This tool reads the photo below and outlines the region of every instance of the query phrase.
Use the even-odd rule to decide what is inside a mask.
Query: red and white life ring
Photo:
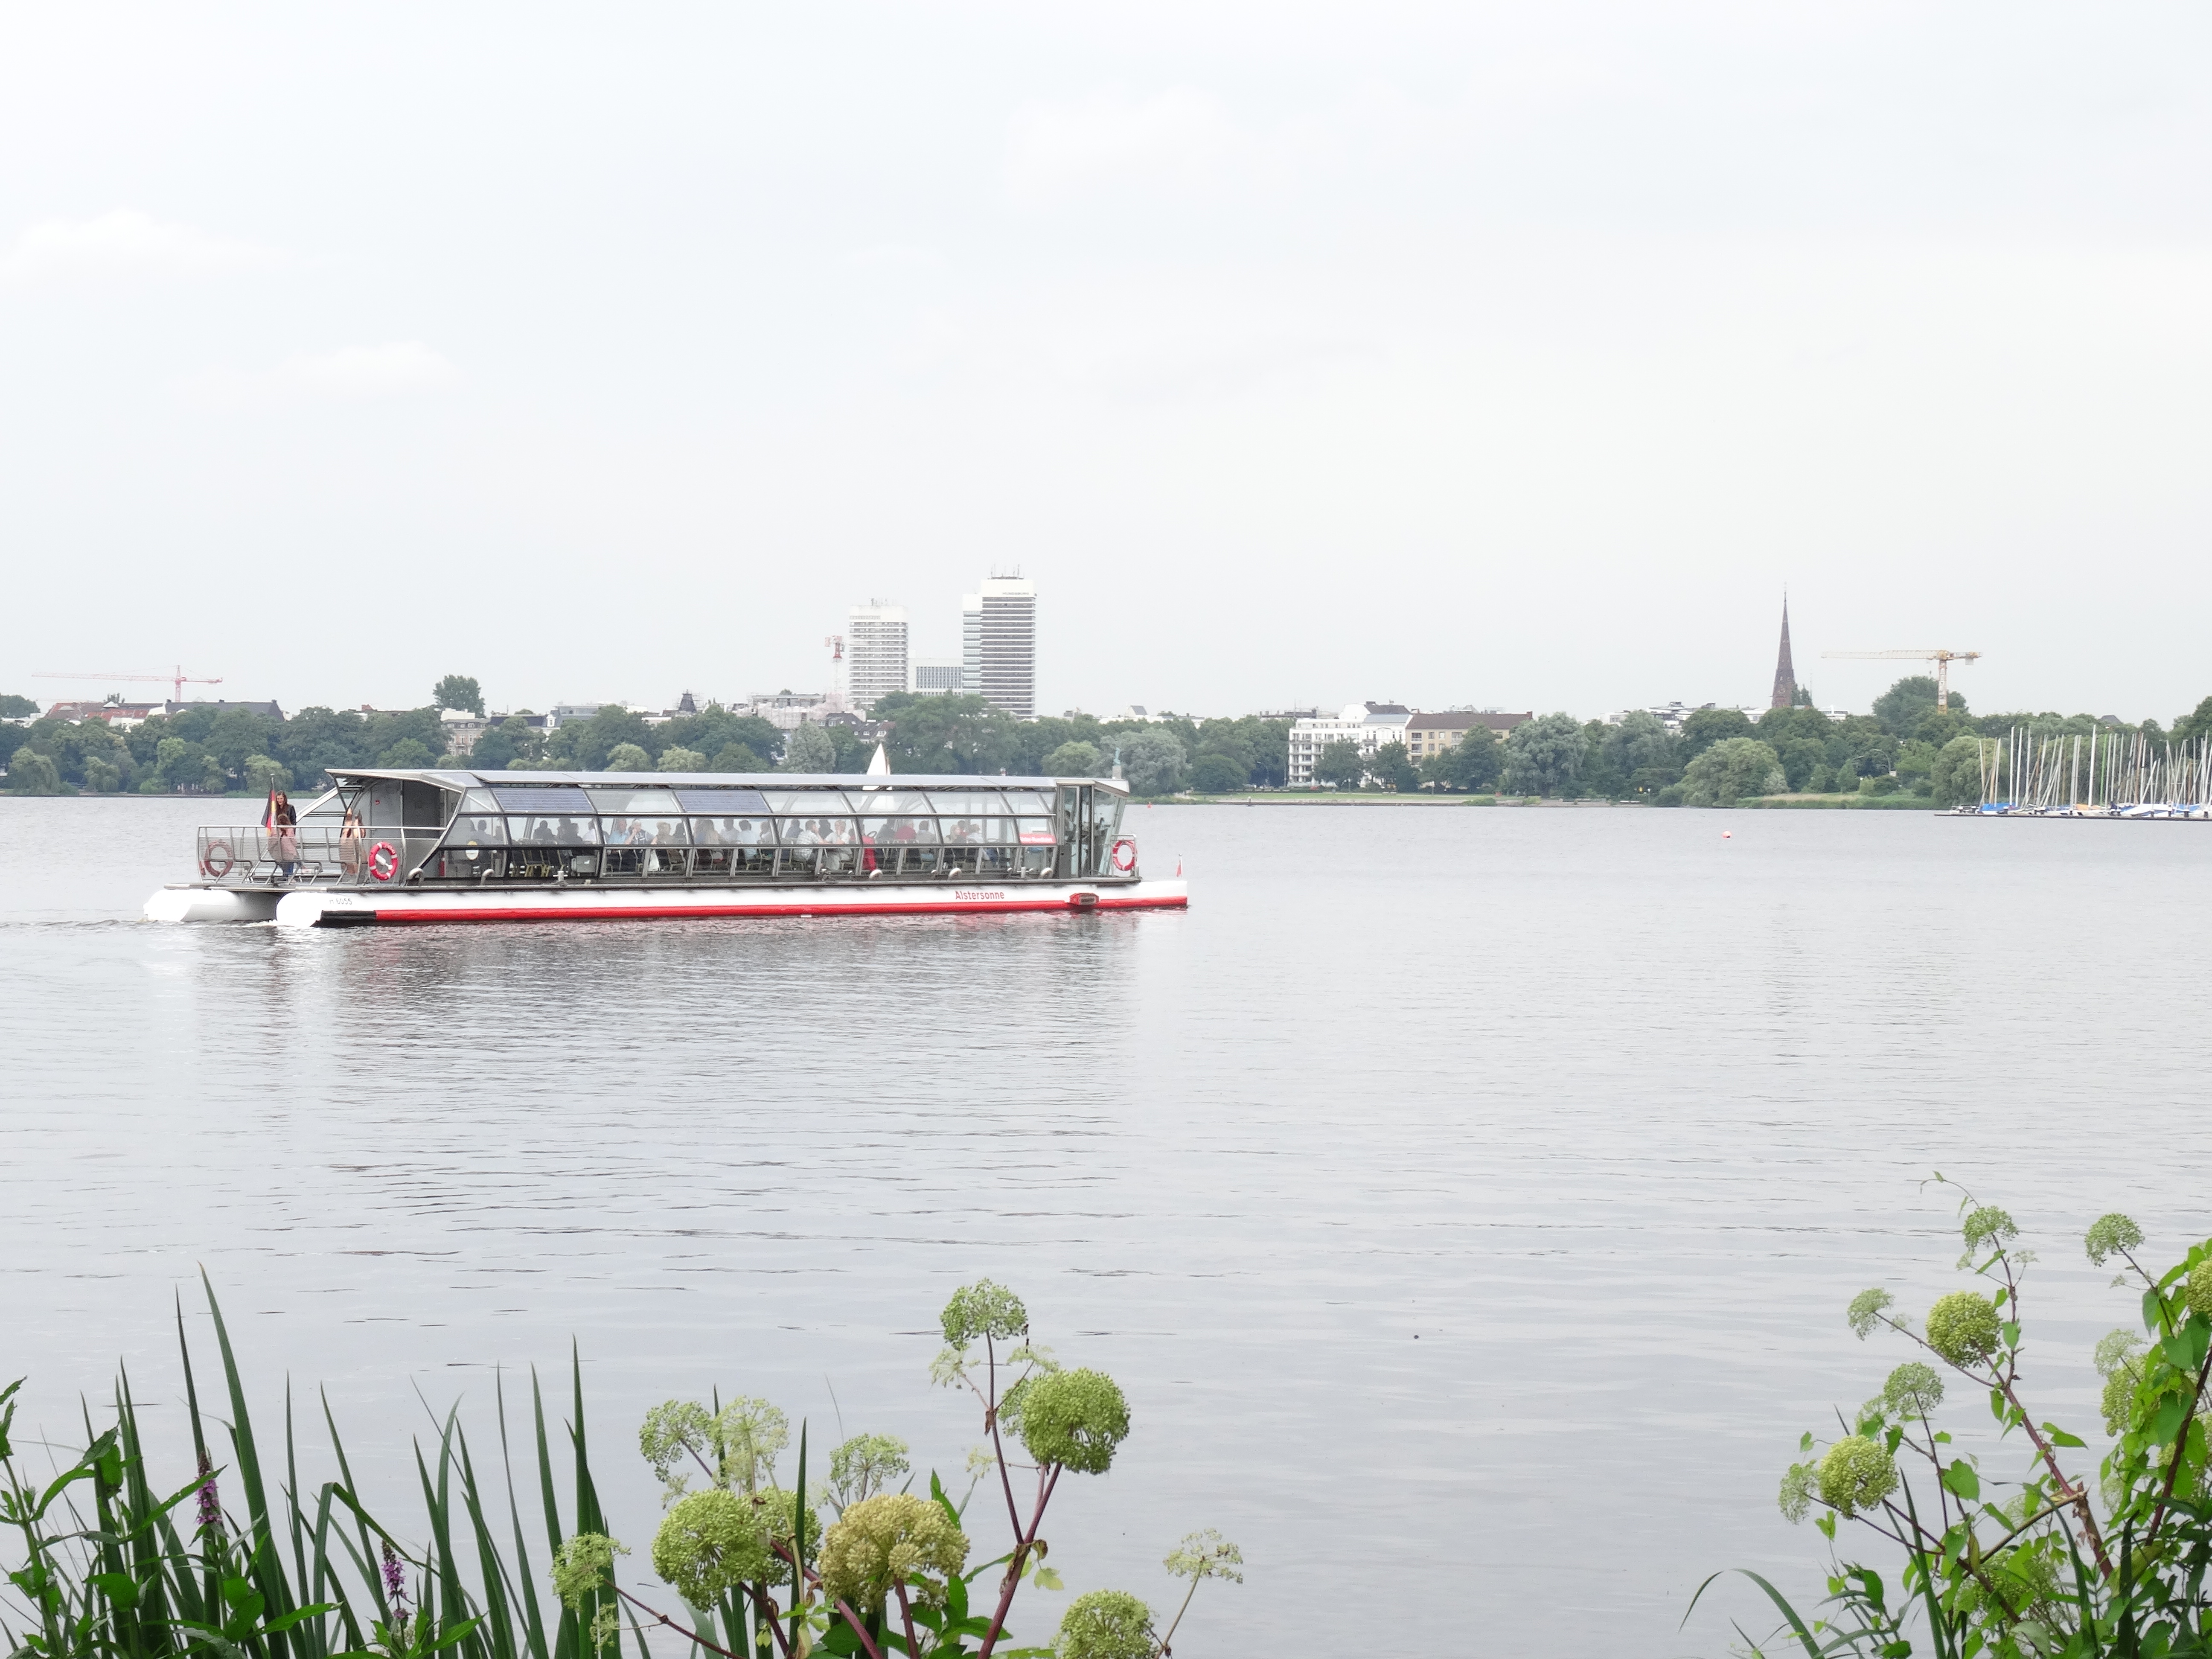
[[[1125,875],[1133,872],[1137,863],[1137,846],[1133,838],[1123,837],[1117,840],[1111,849],[1111,860],[1115,871]]]
[[[204,852],[201,866],[204,874],[211,879],[219,879],[227,875],[234,866],[234,860],[231,850],[227,842],[219,840],[208,843]]]
[[[390,842],[380,841],[373,846],[368,854],[367,866],[373,878],[379,882],[389,882],[396,873],[400,860],[397,851]]]

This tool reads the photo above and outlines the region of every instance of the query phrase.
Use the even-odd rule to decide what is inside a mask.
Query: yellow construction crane
[[[1953,660],[1968,663],[1979,659],[1979,651],[1961,651],[1941,648],[1862,652],[1832,651],[1823,653],[1824,658],[1835,659],[1933,661],[1936,665],[1938,691],[1936,708],[1948,712],[1948,668]]]

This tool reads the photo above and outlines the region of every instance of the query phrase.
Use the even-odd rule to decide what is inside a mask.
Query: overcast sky
[[[1785,583],[1802,675],[1823,702],[1863,708],[1898,666],[1820,660],[1822,650],[1945,646],[1988,653],[1955,681],[1978,708],[2051,707],[2167,719],[2211,691],[2212,17],[2201,4],[1254,4],[1110,5],[0,6],[0,509],[7,623],[0,689],[58,696],[143,687],[31,680],[33,670],[153,670],[179,660],[233,696],[409,707],[445,672],[476,674],[499,707],[822,686],[847,608],[877,596],[909,607],[918,653],[957,653],[959,596],[991,568],[1018,567],[1040,586],[1041,707],[1238,711],[1367,697],[1593,713],[1660,700],[1765,702]]]

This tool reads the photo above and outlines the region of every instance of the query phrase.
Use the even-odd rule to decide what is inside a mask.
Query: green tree
[[[1123,750],[1123,767],[1133,790],[1139,794],[1155,795],[1172,793],[1181,783],[1188,757],[1182,743],[1168,732],[1154,729],[1139,734]]]
[[[1422,775],[1426,781],[1463,791],[1486,790],[1495,787],[1504,765],[1504,749],[1495,732],[1486,726],[1479,725],[1470,727],[1455,744],[1428,757],[1422,764]]]
[[[268,754],[273,723],[246,708],[230,708],[219,711],[201,742],[228,775],[242,778],[248,758]]]
[[[1936,711],[1938,685],[1934,677],[1923,674],[1904,677],[1873,702],[1872,714],[1884,731],[1893,736],[1904,736],[1914,730],[1923,714]],[[1960,692],[1951,691],[1948,708],[1962,715],[1967,712],[1967,702]]]
[[[1656,716],[1641,710],[1626,713],[1619,725],[1608,728],[1601,742],[1607,769],[1624,781],[1623,793],[1651,794],[1680,779],[1682,743]]]
[[[1356,788],[1364,780],[1366,769],[1365,760],[1357,743],[1349,738],[1337,738],[1322,746],[1315,762],[1314,776],[1316,782],[1340,788]]]
[[[1793,791],[1802,791],[1808,787],[1814,775],[1826,768],[1823,745],[1807,738],[1792,739],[1781,751],[1781,762],[1788,787]]]
[[[114,793],[121,787],[124,775],[122,769],[111,761],[97,757],[89,757],[83,764],[82,787],[90,793]]]
[[[1737,738],[1750,738],[1753,729],[1749,720],[1740,710],[1707,708],[1694,711],[1684,720],[1681,733],[1683,763],[1719,742]]]
[[[784,742],[781,770],[797,774],[825,774],[834,770],[837,757],[836,743],[820,726],[804,723],[788,734]]]
[[[51,757],[27,745],[18,749],[11,757],[6,782],[10,793],[21,795],[59,795],[64,788],[59,769]]]
[[[626,744],[643,750],[649,758],[643,770],[650,767],[650,757],[672,738],[656,744],[654,728],[648,726],[641,717],[617,706],[608,705],[576,726],[563,726],[556,736],[574,732],[568,749],[574,769],[593,771],[615,769],[609,757],[613,749]],[[687,742],[684,746],[698,747]]]
[[[1412,763],[1407,745],[1401,740],[1378,745],[1369,763],[1369,773],[1382,787],[1397,793],[1413,793],[1420,787],[1420,774]]]
[[[623,742],[615,745],[606,752],[604,767],[596,769],[610,772],[631,773],[650,771],[653,765],[653,758],[641,745]]]
[[[2172,728],[2171,736],[2177,744],[2197,741],[2212,735],[2212,696],[2200,701],[2194,710],[2186,715],[2178,716]]]
[[[1724,738],[1692,758],[1684,772],[1682,800],[1685,805],[1705,807],[1733,805],[1740,799],[1779,792],[1787,786],[1779,760],[1771,746],[1751,737]]]
[[[176,736],[161,738],[155,755],[155,780],[164,788],[172,792],[200,793],[220,793],[224,782],[223,772],[214,758],[198,744]]]
[[[1936,752],[1929,775],[1929,793],[1937,807],[1978,804],[1982,796],[1981,750],[1989,740],[1969,735],[1954,738]]]
[[[1192,768],[1193,787],[1197,792],[1208,794],[1224,794],[1248,787],[1249,781],[1248,770],[1230,756],[1215,750],[1200,755]]]
[[[1894,769],[1902,787],[1917,792],[1926,781],[1930,773],[1938,750],[1935,745],[1917,740],[1901,744]]]
[[[465,711],[483,719],[485,712],[484,703],[478,681],[473,678],[449,674],[440,679],[434,688],[431,702],[434,708]]]
[[[1530,719],[1516,728],[1506,739],[1502,786],[1508,793],[1550,796],[1576,781],[1582,769],[1589,743],[1581,724],[1563,712]]]
[[[242,768],[242,780],[248,790],[254,793],[265,796],[270,789],[289,790],[292,787],[291,772],[280,763],[264,755],[256,755],[247,758]]]
[[[733,743],[727,745],[715,755],[709,769],[717,773],[759,774],[770,769],[768,763],[751,748],[743,744]]]
[[[890,734],[884,744],[893,771],[920,774],[941,773],[986,774],[1006,770],[1019,750],[1018,729],[1012,716],[977,696],[963,694],[923,695],[896,691],[878,700],[870,713],[875,719],[889,722]]]
[[[665,773],[696,773],[707,770],[707,757],[697,750],[671,745],[661,751],[653,769]]]
[[[1060,744],[1044,757],[1042,764],[1042,775],[1058,777],[1088,777],[1100,775],[1102,769],[1102,757],[1098,747],[1093,744],[1079,740],[1070,740]]]
[[[400,769],[416,769],[429,767],[434,757],[429,746],[419,738],[410,737],[402,738],[381,753],[377,763],[380,768]]]
[[[38,705],[30,698],[15,694],[0,694],[0,719],[16,720],[33,715],[38,713]]]

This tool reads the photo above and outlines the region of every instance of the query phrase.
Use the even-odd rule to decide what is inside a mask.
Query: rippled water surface
[[[325,1383],[365,1486],[405,1499],[405,1438],[454,1401],[488,1434],[493,1367],[560,1366],[577,1339],[613,1523],[637,1547],[650,1540],[655,1490],[629,1437],[645,1406],[672,1395],[763,1393],[823,1433],[882,1428],[950,1474],[978,1437],[974,1413],[927,1382],[935,1311],[955,1285],[987,1273],[1018,1286],[1061,1358],[1111,1370],[1132,1398],[1136,1430],[1110,1476],[1065,1481],[1047,1532],[1072,1592],[1104,1582],[1167,1600],[1158,1558],[1186,1529],[1215,1524],[1244,1546],[1249,1582],[1200,1597],[1178,1655],[1384,1651],[1363,1624],[1478,1653],[1720,1653],[1729,1638],[1717,1617],[1675,1628],[1698,1580],[1717,1566],[1754,1565],[1808,1589],[1821,1540],[1776,1516],[1771,1493],[1801,1430],[1869,1393],[1898,1357],[1843,1330],[1843,1302],[1875,1281],[1914,1304],[1951,1285],[1950,1202],[1917,1183],[1936,1167],[2008,1204],[2043,1250],[2036,1386],[2053,1412],[2094,1427],[2087,1345],[2130,1312],[2075,1242],[2095,1214],[2129,1207],[2166,1243],[2208,1231],[2203,949],[2212,916],[2212,835],[2197,825],[1963,823],[1895,814],[1319,807],[1139,809],[1147,866],[1184,861],[1194,896],[1187,915],[590,925],[325,933],[139,923],[139,902],[183,869],[205,803],[0,799],[6,1176],[0,1231],[0,1370],[31,1374],[29,1414],[60,1431],[123,1358],[145,1395],[178,1397],[171,1298],[213,1277],[261,1400]],[[1042,1595],[1023,1631],[1041,1638],[1062,1598]]]

